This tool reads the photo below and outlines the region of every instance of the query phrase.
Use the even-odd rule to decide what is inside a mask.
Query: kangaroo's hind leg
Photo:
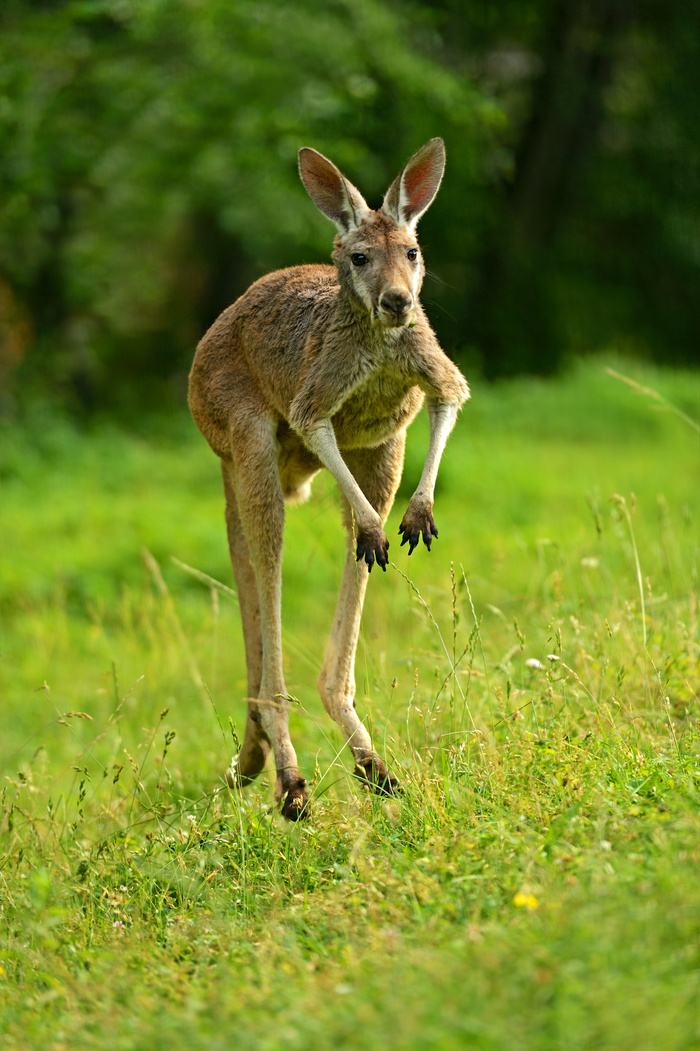
[[[244,743],[239,761],[241,783],[248,781],[261,770],[271,745],[274,754],[276,769],[276,797],[281,803],[283,816],[294,821],[303,815],[306,804],[305,782],[299,775],[297,760],[288,729],[289,702],[282,669],[281,622],[281,586],[284,504],[277,460],[278,454],[274,420],[260,416],[247,420],[240,434],[231,429],[231,462],[224,464],[229,538],[241,603],[250,693],[249,712]]]
[[[357,715],[354,700],[356,687],[354,674],[355,656],[359,634],[361,614],[369,573],[365,560],[356,561],[356,543],[351,512],[347,502],[343,499],[345,523],[348,531],[348,543],[340,591],[332,630],[318,682],[318,688],[327,711],[342,729],[355,761],[355,774],[378,794],[393,794],[398,782],[373,748],[368,731]],[[406,434],[402,432],[377,448],[344,452],[344,457],[365,496],[385,522],[393,503],[402,472]]]
[[[270,741],[264,732],[259,708],[252,699],[258,698],[262,673],[263,646],[260,619],[260,609],[255,571],[251,562],[247,542],[242,528],[231,475],[233,464],[222,460],[222,472],[226,502],[226,524],[232,566],[237,588],[246,657],[248,689],[248,709],[244,741],[234,767],[227,772],[227,781],[231,787],[248,785],[263,770],[271,748]]]

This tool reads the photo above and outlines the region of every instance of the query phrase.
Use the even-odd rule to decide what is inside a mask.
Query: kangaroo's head
[[[375,211],[368,206],[362,196],[331,161],[313,149],[302,148],[299,155],[300,174],[306,188],[319,210],[336,224],[338,230],[333,257],[339,272],[341,284],[348,294],[366,309],[373,321],[386,328],[399,329],[414,322],[418,298],[425,270],[415,231],[418,221],[432,202],[440,185],[445,163],[445,148],[441,138],[433,138],[412,157],[388,189],[382,207]]]

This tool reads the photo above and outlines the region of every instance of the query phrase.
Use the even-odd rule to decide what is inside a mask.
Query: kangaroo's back
[[[218,455],[225,455],[229,439],[229,420],[248,402],[256,410],[269,409],[285,419],[301,378],[312,365],[313,332],[328,330],[336,310],[339,289],[337,269],[333,266],[316,264],[293,267],[271,272],[258,280],[218,317],[198,344],[189,380],[189,405],[195,421]]]

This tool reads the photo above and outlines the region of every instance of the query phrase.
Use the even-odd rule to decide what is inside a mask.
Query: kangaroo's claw
[[[375,562],[386,572],[388,561],[387,551],[389,546],[389,541],[381,530],[378,534],[372,534],[360,532],[357,538],[356,561],[360,562],[364,558],[370,573]]]
[[[409,543],[409,556],[419,543],[421,536],[426,547],[430,552],[433,537],[438,538],[438,531],[431,511],[413,512],[410,505],[399,527],[399,532],[402,536],[401,546]]]

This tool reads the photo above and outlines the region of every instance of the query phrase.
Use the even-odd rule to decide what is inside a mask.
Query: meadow
[[[444,456],[434,512],[441,533],[431,552],[400,549],[397,529],[427,446],[427,420],[412,427],[404,481],[388,526],[391,566],[370,579],[357,664],[357,707],[403,785],[397,799],[370,798],[355,781],[338,732],[323,711],[315,685],[333,612],[345,546],[334,485],[319,476],[308,504],[288,511],[284,573],[286,676],[293,701],[292,735],[313,799],[308,821],[286,826],[274,808],[270,776],[238,795],[222,779],[244,725],[245,661],[225,535],[218,465],[186,414],[143,420],[131,431],[106,420],[82,429],[40,406],[0,430],[0,775],[0,1048],[129,1048],[473,1048],[488,1051],[689,1051],[700,1046],[700,714],[698,702],[699,375],[612,360],[576,364],[557,381],[518,380],[491,387],[477,381]]]

